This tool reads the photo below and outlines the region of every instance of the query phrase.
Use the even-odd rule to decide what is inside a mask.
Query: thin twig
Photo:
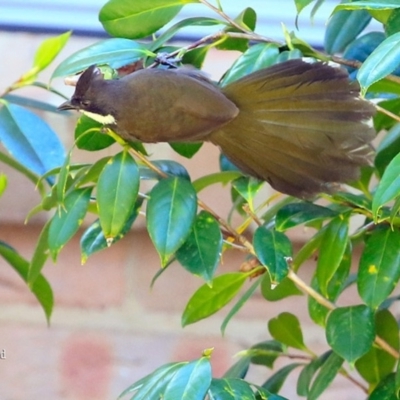
[[[376,109],[380,112],[390,117],[399,122],[400,122],[400,116],[397,115],[388,110],[376,104],[375,105]]]

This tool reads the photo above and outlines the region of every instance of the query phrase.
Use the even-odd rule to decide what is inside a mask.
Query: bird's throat
[[[111,125],[116,124],[116,121],[114,117],[110,114],[104,116],[102,115],[83,110],[80,110],[83,114],[96,121],[104,125]]]

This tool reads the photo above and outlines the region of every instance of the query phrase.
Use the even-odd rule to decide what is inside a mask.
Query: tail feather
[[[323,63],[310,64],[299,60],[292,60],[251,74],[223,88],[223,93],[236,104],[240,111],[237,117],[219,130],[211,134],[209,140],[220,147],[223,153],[244,171],[254,176],[267,181],[277,190],[300,197],[309,197],[317,193],[329,191],[333,184],[357,179],[360,166],[369,164],[373,153],[370,142],[375,136],[374,129],[366,123],[376,111],[373,105],[359,97],[358,84],[350,83],[346,72],[340,69],[331,67]]]

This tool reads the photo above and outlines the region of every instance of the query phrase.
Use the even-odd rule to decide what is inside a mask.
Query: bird
[[[92,65],[79,76],[72,98],[60,105],[59,110],[77,110],[110,128],[125,140],[148,143],[167,142],[210,142],[219,147],[222,153],[244,173],[267,182],[277,191],[303,199],[310,199],[321,193],[332,193],[342,184],[358,179],[361,166],[370,165],[374,152],[371,142],[376,136],[371,120],[376,111],[372,103],[360,97],[360,88],[357,82],[350,81],[346,70],[321,61],[311,62],[300,59],[293,59],[253,72],[226,85],[219,85],[209,80],[197,70],[183,67],[175,68],[144,68],[119,79],[105,80],[98,66]]]

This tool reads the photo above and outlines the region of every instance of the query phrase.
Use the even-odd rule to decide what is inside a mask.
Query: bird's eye
[[[86,107],[90,105],[90,101],[88,100],[81,100],[81,105]]]

